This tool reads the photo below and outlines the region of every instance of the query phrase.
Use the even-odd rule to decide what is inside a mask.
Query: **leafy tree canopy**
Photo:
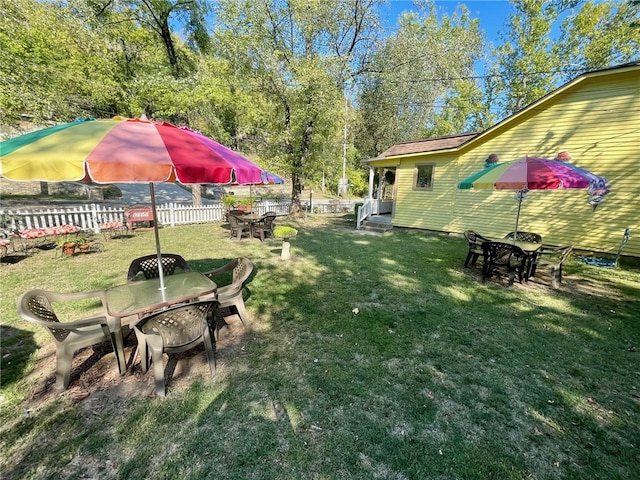
[[[188,125],[250,156],[262,165],[290,178],[294,206],[299,207],[302,185],[336,187],[345,170],[351,184],[362,190],[367,178],[359,159],[375,156],[396,142],[486,129],[496,121],[528,105],[580,73],[638,60],[640,33],[640,1],[602,2],[594,0],[510,0],[515,8],[499,46],[488,53],[479,23],[462,4],[450,15],[440,15],[431,1],[416,2],[415,12],[402,15],[393,34],[382,30],[381,0],[79,0],[13,0],[0,3],[0,124],[13,125],[25,118],[37,123],[68,121],[79,116],[141,115]]]

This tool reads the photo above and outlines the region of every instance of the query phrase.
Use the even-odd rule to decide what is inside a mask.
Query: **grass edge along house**
[[[501,236],[513,230],[517,207],[513,190],[457,190],[458,182],[483,168],[486,161],[509,161],[528,156],[556,158],[559,153],[569,154],[572,163],[608,179],[612,188],[604,202],[594,210],[590,204],[587,190],[532,190],[522,205],[520,229],[540,233],[549,245],[571,245],[582,250],[607,253],[616,253],[627,227],[633,235],[625,248],[624,255],[640,257],[640,237],[632,233],[640,231],[640,94],[640,61],[629,64],[585,73],[482,132],[400,143],[392,146],[377,157],[363,161],[371,168],[369,195],[373,213],[390,213],[393,226],[457,233],[470,229],[492,236]],[[373,199],[373,172],[377,168],[383,184]]]

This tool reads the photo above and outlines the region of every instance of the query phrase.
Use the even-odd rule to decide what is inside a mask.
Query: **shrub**
[[[297,235],[297,231],[295,228],[288,226],[276,226],[273,232],[274,238],[287,240],[287,239],[295,237]]]

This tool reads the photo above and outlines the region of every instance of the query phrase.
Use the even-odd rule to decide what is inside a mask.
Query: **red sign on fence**
[[[155,221],[153,214],[153,210],[149,207],[131,207],[126,209],[125,210],[125,215],[127,226],[129,230],[133,230],[135,223],[148,222],[149,226],[153,226],[153,222]]]

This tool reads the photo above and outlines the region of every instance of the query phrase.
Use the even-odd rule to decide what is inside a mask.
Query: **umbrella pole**
[[[519,191],[520,195],[518,195],[518,204],[516,220],[514,234],[513,239],[513,243],[515,244],[517,237],[519,221],[520,214],[523,197],[523,191]]]
[[[150,184],[150,192],[153,215],[153,220],[155,239],[157,255],[160,285],[160,290],[162,294],[163,301],[167,299],[165,297],[164,274],[162,264],[161,248],[160,243],[157,216],[154,185],[152,181]]]

